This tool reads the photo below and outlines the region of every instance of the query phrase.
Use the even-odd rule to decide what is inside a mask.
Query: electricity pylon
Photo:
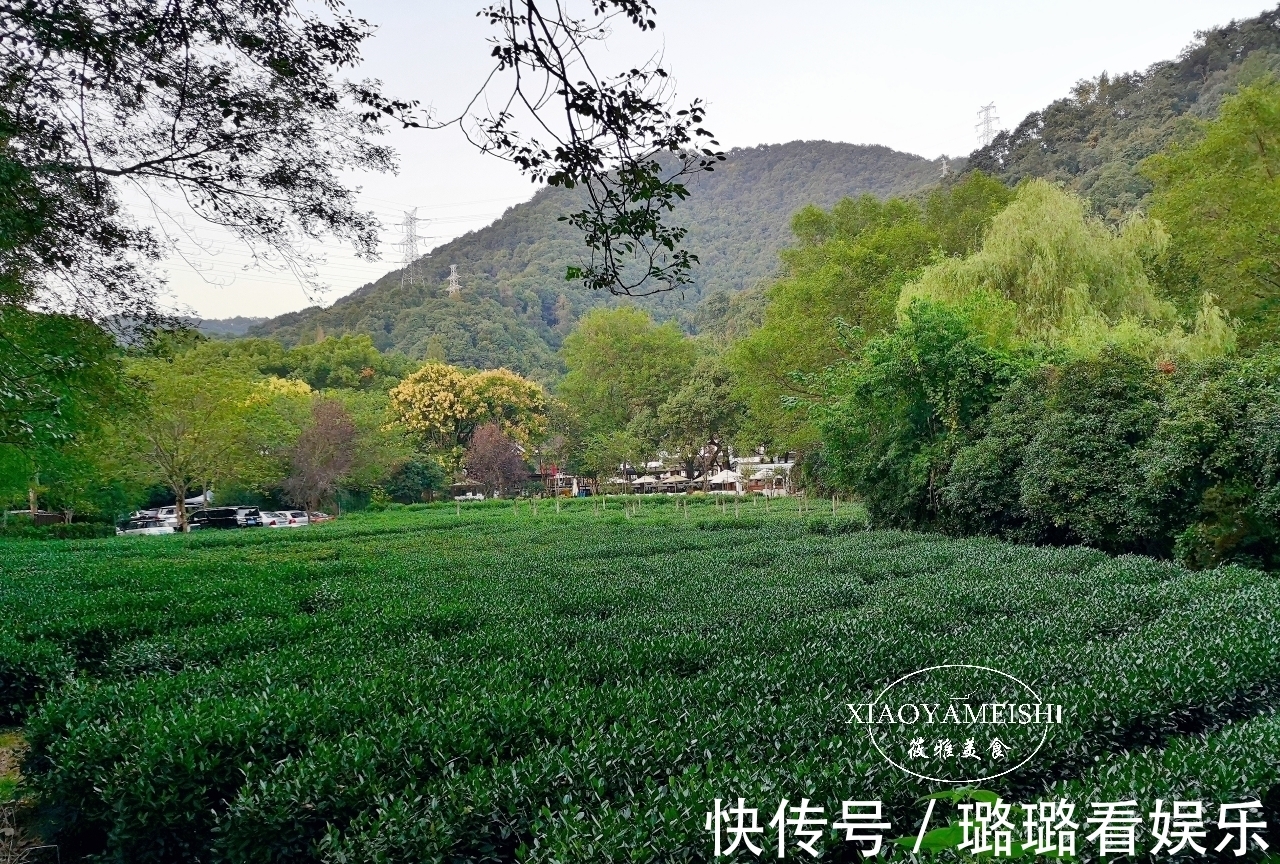
[[[417,207],[403,212],[404,217],[401,223],[401,240],[394,245],[401,251],[401,257],[403,265],[401,279],[401,286],[405,287],[421,281],[419,262],[420,255],[418,249],[418,241],[428,239],[418,235],[418,218],[416,214]]]
[[[994,102],[980,108],[978,112],[979,121],[975,128],[978,138],[980,149],[988,146],[998,133],[997,126],[1001,119],[995,113],[996,109]]]

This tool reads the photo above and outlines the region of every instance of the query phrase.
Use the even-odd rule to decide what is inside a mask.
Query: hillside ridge
[[[589,293],[564,279],[565,269],[582,255],[580,237],[557,217],[576,209],[576,192],[543,187],[530,201],[512,207],[488,226],[441,245],[418,262],[421,280],[403,285],[399,268],[324,307],[313,307],[274,318],[250,329],[250,335],[270,336],[290,345],[316,340],[318,335],[369,334],[380,349],[419,358],[444,356],[450,363],[479,367],[505,366],[548,381],[560,373],[556,350],[575,319],[590,307],[619,300]],[[636,302],[662,318],[679,317],[691,330],[695,308],[707,297],[720,293],[732,294],[764,282],[776,272],[779,250],[790,242],[790,215],[808,203],[831,206],[842,197],[870,193],[881,197],[918,191],[937,181],[941,163],[879,145],[857,145],[825,141],[800,141],[733,149],[723,165],[690,181],[692,195],[676,213],[689,228],[688,247],[702,259],[693,272],[694,284],[676,292]],[[446,288],[450,265],[457,265],[464,290],[456,297],[449,297]]]

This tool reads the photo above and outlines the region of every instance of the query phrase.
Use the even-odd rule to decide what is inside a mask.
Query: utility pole
[[[458,295],[461,290],[460,279],[457,270],[457,264],[451,264],[450,269],[447,292],[449,296],[453,297]]]
[[[994,102],[979,108],[978,115],[979,121],[975,127],[977,134],[980,148],[986,148],[997,135],[997,125],[1001,119],[995,114],[996,108]]]
[[[428,238],[420,237],[418,233],[418,218],[416,214],[417,207],[403,212],[403,219],[401,223],[401,240],[394,245],[401,250],[402,265],[401,286],[406,287],[420,281],[421,277],[419,270],[418,261],[420,257],[418,249],[418,242]]]

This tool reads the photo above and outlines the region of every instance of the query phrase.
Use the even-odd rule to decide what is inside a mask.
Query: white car
[[[156,518],[132,518],[116,527],[116,536],[135,535],[151,535],[174,534],[174,527],[168,524],[163,520]]]
[[[171,527],[176,529],[179,524],[176,506],[160,507],[156,512],[156,518],[164,522]]]
[[[134,520],[158,520],[176,529],[179,525],[176,506],[163,507],[136,511],[132,513],[130,518]],[[187,512],[191,512],[190,507]]]
[[[262,523],[264,527],[279,528],[293,528],[307,526],[310,521],[306,511],[261,511]]]

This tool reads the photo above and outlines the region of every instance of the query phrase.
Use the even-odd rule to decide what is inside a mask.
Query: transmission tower
[[[420,256],[418,246],[419,241],[427,239],[418,235],[418,218],[416,214],[417,207],[404,212],[401,224],[401,240],[394,245],[401,251],[401,258],[403,265],[401,280],[401,286],[405,287],[419,282],[421,278],[419,263]]]
[[[997,135],[997,125],[1001,119],[995,114],[996,109],[994,102],[980,108],[978,112],[979,121],[975,127],[977,134],[980,148],[986,148]]]
[[[457,270],[457,264],[451,264],[450,269],[447,292],[449,296],[457,296],[461,290],[460,279]]]

